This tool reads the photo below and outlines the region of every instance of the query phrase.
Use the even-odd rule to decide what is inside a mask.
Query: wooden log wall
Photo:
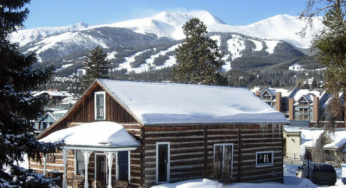
[[[283,182],[282,129],[282,125],[256,125],[234,124],[232,125],[178,126],[143,126],[143,149],[144,153],[143,160],[143,187],[150,187],[156,183],[156,142],[170,142],[170,181],[174,182],[204,177],[213,178],[213,150],[214,144],[223,143],[233,143],[233,160],[232,177],[227,182],[245,181],[249,182],[266,181],[276,181]],[[261,151],[274,151],[274,165],[269,167],[256,167],[256,152]]]

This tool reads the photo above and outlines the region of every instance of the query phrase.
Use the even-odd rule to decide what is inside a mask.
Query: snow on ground
[[[265,43],[267,47],[266,50],[269,54],[273,54],[275,49],[277,45],[280,41],[274,41],[266,40]]]
[[[225,61],[225,63],[222,67],[222,69],[225,73],[226,72],[232,69],[231,64],[230,60],[229,62],[228,59],[230,56],[230,54],[227,54],[221,59]]]
[[[154,186],[151,188],[254,188],[252,187],[261,188],[315,188],[319,187],[311,182],[309,179],[303,178],[297,178],[295,174],[298,167],[297,165],[284,165],[284,184],[279,183],[275,182],[255,183],[234,183],[226,185],[214,180],[206,179],[197,179],[168,184],[163,184]],[[331,187],[346,187],[341,181],[341,170],[338,168],[336,168],[338,179],[335,186],[328,186]],[[326,187],[325,185],[321,187]]]
[[[228,50],[231,54],[231,56],[232,60],[233,60],[242,56],[241,53],[245,48],[245,43],[241,37],[237,35],[232,35],[232,38],[228,40],[227,41],[227,46]]]
[[[261,51],[263,49],[263,45],[261,41],[250,39],[248,39],[254,43],[255,47],[253,50],[256,51]]]
[[[154,63],[155,58],[159,57],[161,55],[163,56],[170,52],[175,50],[180,44],[175,44],[177,45],[174,45],[165,50],[159,52],[153,55],[151,55],[147,60],[146,58],[146,62],[135,68],[131,67],[131,63],[135,61],[135,57],[143,53],[151,49],[149,49],[144,51],[138,52],[135,54],[129,57],[125,57],[125,61],[119,65],[120,66],[114,70],[118,70],[125,69],[128,71],[126,72],[131,72],[140,73],[148,71],[152,69],[155,70],[163,69],[164,68],[174,66],[172,65],[176,64],[176,60],[174,56],[169,56],[169,60],[168,58],[163,65],[156,66]]]
[[[136,71],[137,68],[133,68],[131,67],[131,63],[135,61],[135,57],[150,50],[151,49],[149,49],[142,51],[138,52],[133,55],[129,57],[125,57],[125,61],[123,63],[119,64],[119,67],[115,69],[118,70],[125,69],[129,72],[134,71]]]
[[[175,51],[176,48],[178,48],[179,44],[172,46],[166,50],[162,51],[159,52],[151,56],[149,57],[151,58],[146,59],[146,63],[145,64],[141,64],[138,68],[134,68],[134,70],[136,73],[140,73],[143,72],[148,71],[152,68],[155,70],[161,69],[167,67],[173,66],[175,63],[175,61],[174,61],[173,65],[170,60],[173,57],[175,59],[173,56],[170,56],[168,60],[166,60],[166,61],[163,65],[157,66],[154,63],[155,58],[159,57],[160,55],[163,56],[167,54],[168,52]]]
[[[161,66],[159,66],[155,69],[159,70],[157,69],[162,69],[168,67],[170,67],[176,64],[176,58],[173,56],[169,56],[169,59],[165,61],[167,62],[163,63],[165,64]]]
[[[67,26],[55,27],[46,27],[29,29],[25,29],[19,30],[10,34],[9,38],[11,42],[20,44],[19,45],[19,46],[23,46],[29,43],[39,39],[53,35],[56,35],[61,33],[79,30],[85,29],[89,26],[88,25],[83,23],[78,23],[76,24]]]
[[[69,67],[73,65],[73,63],[68,63],[70,64],[65,64],[63,65],[59,68],[55,70],[57,72]]]
[[[60,43],[80,44],[82,46],[91,48],[95,46],[100,46],[103,48],[108,48],[108,47],[104,42],[89,35],[78,32],[66,32],[68,33],[64,33],[57,35],[55,35],[45,38],[39,42],[34,47],[30,48],[26,51],[26,53],[33,52],[37,52],[35,53],[39,54],[49,49],[53,48]],[[56,49],[60,52],[62,52],[65,50],[63,49]]]
[[[221,44],[221,36],[219,35],[214,35],[210,37],[212,40],[215,40],[219,48],[220,48]]]
[[[116,59],[116,56],[117,52],[115,51],[111,52],[108,52],[107,55],[106,60]]]

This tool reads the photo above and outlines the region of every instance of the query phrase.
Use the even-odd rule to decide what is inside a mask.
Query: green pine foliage
[[[81,81],[83,90],[87,89],[94,80],[98,78],[106,78],[108,77],[109,67],[109,63],[106,59],[107,55],[106,54],[101,47],[98,46],[91,50],[86,57],[86,59],[84,63],[84,66],[86,70],[86,74],[83,76]]]
[[[326,72],[327,86],[330,92],[333,93],[342,91],[345,92],[346,90],[346,33],[345,10],[345,1],[339,0],[333,0],[335,1],[330,1],[332,4],[331,8],[327,10],[323,19],[323,23],[325,28],[316,38],[313,43],[313,46],[319,50],[318,54],[320,62],[324,64],[327,68]]]
[[[324,12],[322,23],[325,25],[324,29],[317,35],[313,41],[312,46],[318,50],[318,60],[326,66],[325,77],[325,81],[328,92],[332,94],[332,99],[328,107],[329,115],[330,113],[329,122],[325,127],[325,130],[334,131],[336,119],[343,115],[346,121],[346,102],[343,108],[339,98],[339,93],[344,92],[344,100],[346,100],[346,33],[345,14],[346,0],[326,0],[322,1],[325,6],[323,7],[315,7],[317,0],[308,0],[307,8],[301,15],[301,17],[307,16],[308,20],[311,24],[311,18],[319,13]]]
[[[172,80],[176,82],[187,83],[203,84],[212,85],[224,85],[227,83],[225,78],[221,75],[219,71],[224,62],[221,59],[221,54],[219,53],[219,49],[215,41],[211,39],[207,36],[207,28],[198,18],[193,18],[183,25],[183,29],[185,36],[185,42],[176,49],[176,55],[177,65],[173,69],[173,74]]]
[[[37,62],[35,54],[24,55],[19,52],[18,46],[10,43],[7,39],[8,34],[16,30],[16,28],[22,26],[22,23],[29,13],[28,9],[23,8],[30,0],[13,0],[9,1],[1,1],[0,6],[0,100],[0,187],[47,187],[54,186],[54,182],[32,171],[18,167],[17,162],[23,161],[23,155],[26,154],[31,158],[39,160],[42,154],[53,153],[61,144],[45,144],[36,140],[33,127],[33,120],[37,119],[43,112],[43,106],[47,99],[38,97],[36,98],[32,97],[31,91],[36,90],[39,84],[45,83],[49,78],[52,72],[52,68],[43,69],[34,69],[33,65]]]
[[[345,100],[346,88],[346,33],[345,10],[345,1],[339,0],[330,1],[330,2],[333,5],[326,12],[323,18],[323,23],[325,27],[321,34],[317,36],[312,45],[319,50],[319,61],[327,66],[326,73],[326,83],[327,88],[332,95],[332,100],[329,106],[329,110],[330,116],[329,123],[325,129],[334,131],[335,120],[342,116],[342,115],[346,116],[346,114],[342,113],[342,105],[339,99],[339,92],[344,92],[344,98]],[[344,104],[344,108],[346,107]]]

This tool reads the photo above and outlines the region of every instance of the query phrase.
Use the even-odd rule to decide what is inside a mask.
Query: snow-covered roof
[[[116,147],[120,147],[139,146],[139,142],[134,138],[124,129],[122,125],[113,122],[103,121],[99,121],[97,122],[87,123],[83,123],[77,126],[72,127],[60,130],[52,133],[46,137],[40,140],[41,141],[46,143],[63,142],[67,145],[78,146],[93,146]]]
[[[295,89],[297,90],[293,90],[289,96],[290,98],[294,98],[294,101],[298,101],[303,95],[313,95],[319,97],[320,97],[321,93],[320,92],[315,90],[301,89]]]
[[[282,97],[286,97],[289,96],[289,95],[291,91],[287,89],[281,88],[268,88],[269,91],[275,96],[277,92],[280,92]]]
[[[283,114],[274,110],[268,105],[252,94],[248,89],[242,88],[211,86],[188,84],[162,83],[119,81],[104,79],[99,79],[98,82],[114,97],[119,100],[132,115],[144,125],[157,124],[201,123],[218,123],[241,122],[287,122]]]
[[[67,97],[72,95],[67,92],[61,91],[40,91],[33,94],[34,97],[38,96],[42,94],[46,94],[50,96],[59,97]]]
[[[332,95],[328,93],[326,92],[328,91],[324,91],[321,95],[320,100],[320,104],[319,102],[320,107],[325,108],[330,104],[332,97]],[[341,92],[339,94],[339,98],[342,105],[344,103],[343,98],[343,92]]]
[[[327,133],[328,137],[332,140],[332,142],[323,146],[324,149],[337,149],[345,145],[346,143],[346,131],[344,130],[342,131],[336,131],[333,133]]]
[[[64,116],[67,112],[69,110],[60,110],[52,112],[52,114],[55,118],[57,120]]]

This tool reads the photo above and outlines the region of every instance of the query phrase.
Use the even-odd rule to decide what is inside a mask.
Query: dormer
[[[310,96],[306,95],[304,95],[298,100],[298,104],[301,105],[306,106],[304,105],[309,105],[311,103]]]
[[[276,92],[266,88],[262,91],[261,96],[262,100],[266,101],[270,101],[274,99],[275,95],[275,93],[273,92]]]
[[[95,120],[106,120],[106,96],[104,91],[99,91],[94,93],[94,114]]]

